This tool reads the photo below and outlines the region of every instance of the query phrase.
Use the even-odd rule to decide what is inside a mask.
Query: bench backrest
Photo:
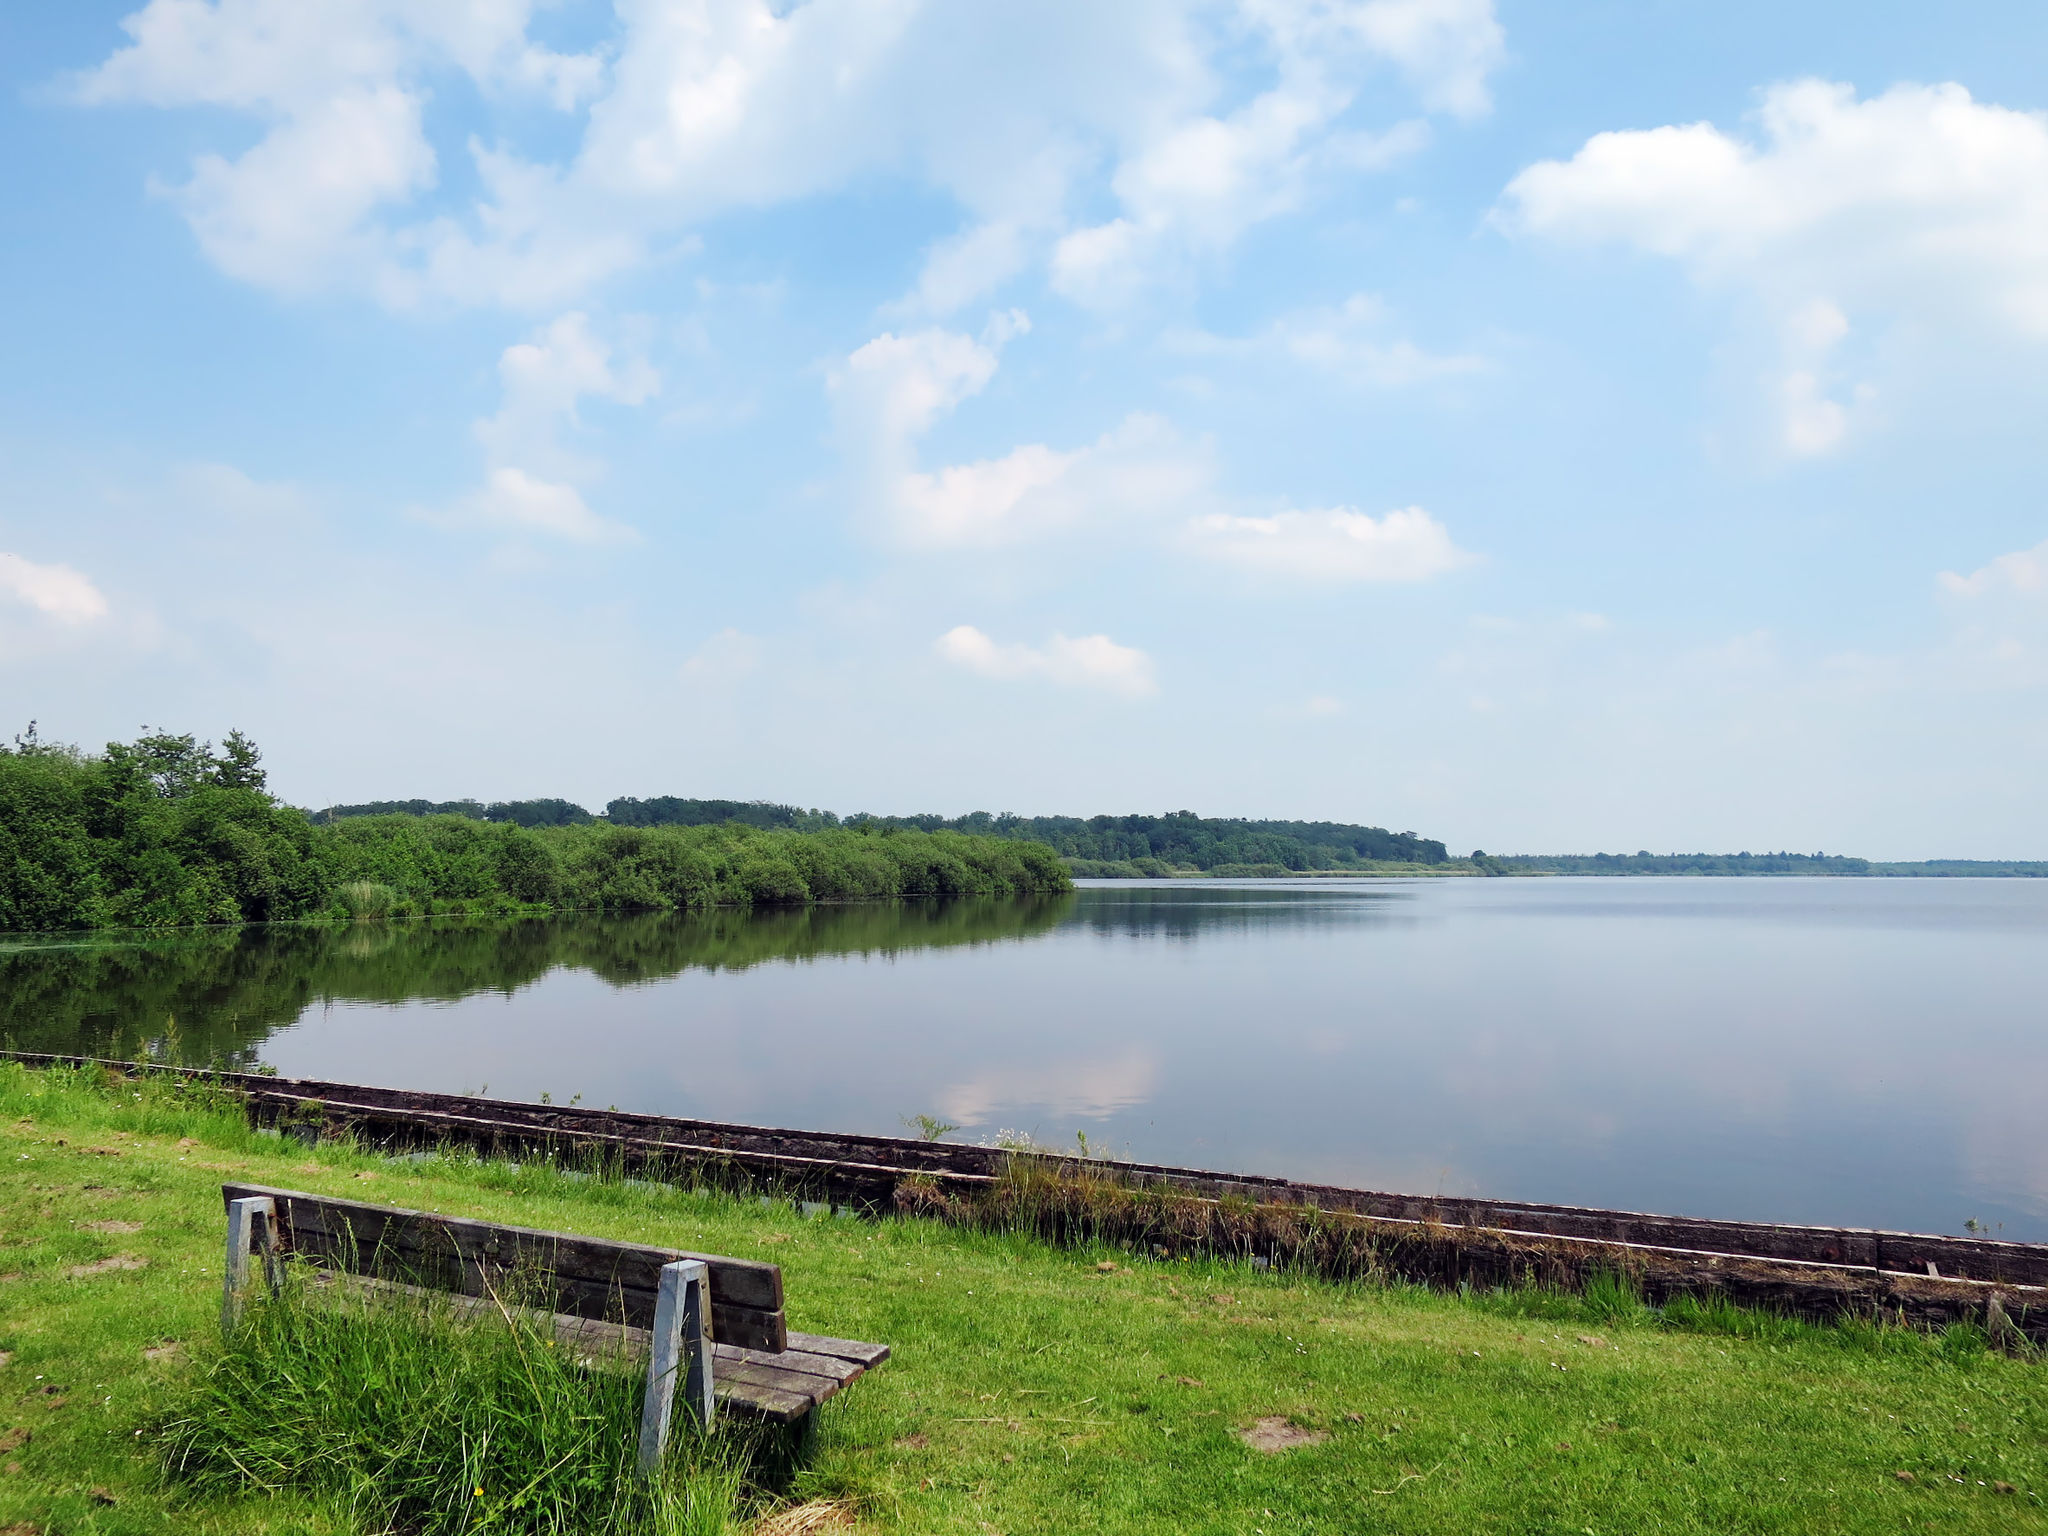
[[[492,1223],[255,1185],[229,1184],[222,1186],[223,1201],[265,1196],[275,1201],[277,1246],[321,1267],[477,1296],[511,1285],[525,1304],[544,1304],[561,1314],[645,1328],[652,1327],[662,1266],[683,1259],[701,1259],[709,1268],[712,1337],[718,1342],[777,1354],[788,1347],[779,1265]]]

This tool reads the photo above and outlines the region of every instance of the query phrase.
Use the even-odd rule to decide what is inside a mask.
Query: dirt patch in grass
[[[810,1536],[814,1533],[846,1531],[855,1525],[853,1514],[846,1504],[830,1500],[815,1500],[783,1509],[765,1517],[752,1526],[752,1536]]]
[[[70,1266],[65,1273],[72,1278],[82,1278],[110,1272],[139,1270],[147,1267],[149,1260],[133,1255],[117,1255],[91,1263]]]
[[[1268,1416],[1257,1419],[1250,1426],[1237,1431],[1238,1437],[1251,1449],[1268,1454],[1274,1454],[1298,1448],[1327,1442],[1330,1437],[1326,1431],[1304,1429],[1284,1417]]]

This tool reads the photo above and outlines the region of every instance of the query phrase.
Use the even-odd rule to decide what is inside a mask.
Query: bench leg
[[[678,1375],[681,1371],[685,1410],[708,1430],[715,1420],[709,1328],[708,1266],[700,1260],[685,1260],[665,1265],[660,1275],[639,1447],[639,1463],[642,1473],[651,1474],[660,1466],[669,1434]]]
[[[248,1286],[252,1248],[262,1253],[265,1279],[273,1289],[279,1281],[275,1223],[275,1203],[271,1197],[249,1197],[233,1200],[228,1206],[226,1255],[223,1273],[223,1331],[231,1331],[239,1322]]]

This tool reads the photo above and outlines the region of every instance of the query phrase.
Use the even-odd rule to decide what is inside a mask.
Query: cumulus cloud
[[[1188,444],[1164,418],[1137,412],[1092,444],[1062,453],[1042,444],[1026,444],[999,458],[904,474],[893,491],[898,526],[908,542],[928,547],[990,547],[1019,543],[1060,531],[1088,528],[1098,532],[1105,522],[1143,523],[1180,509],[1205,492],[1213,472],[1205,446]]]
[[[66,626],[83,625],[107,615],[108,603],[89,578],[67,565],[41,564],[12,553],[0,553],[0,592]]]
[[[1225,246],[1250,225],[1290,209],[1325,181],[1374,169],[1423,142],[1414,112],[1470,117],[1482,111],[1503,44],[1490,0],[1135,0],[1112,6],[987,1],[961,26],[960,8],[926,0],[701,0],[621,6],[616,31],[588,53],[555,52],[528,36],[539,0],[153,0],[122,23],[131,41],[74,83],[79,101],[229,109],[258,119],[263,136],[237,155],[203,154],[173,194],[210,258],[236,277],[285,291],[358,286],[396,305],[431,298],[530,305],[563,303],[719,214],[788,202],[882,175],[908,175],[955,201],[963,226],[934,246],[912,302],[937,314],[970,303],[1035,259],[1052,258],[1062,288],[1090,302],[1111,302],[1186,254]],[[505,143],[470,143],[477,194],[446,192],[432,143],[457,137],[425,116],[463,93],[429,88],[452,70],[488,96],[524,98],[574,116],[573,151],[544,159]],[[1389,72],[1404,83],[1412,109],[1390,128],[1358,129],[1346,116],[1368,82]],[[1091,229],[1075,228],[1070,209],[1107,191],[1119,212]]]
[[[1964,668],[1962,675],[1968,685],[2037,685],[2048,681],[2048,539],[2030,548],[1999,555],[1968,575],[1946,571],[1938,577],[1938,587],[1954,626],[1949,651]]]
[[[495,463],[523,462],[532,467],[548,466],[565,475],[582,462],[562,449],[557,436],[563,426],[576,424],[578,402],[584,398],[606,399],[629,405],[642,404],[658,391],[661,378],[650,363],[635,352],[622,353],[595,333],[586,314],[572,311],[553,320],[531,340],[507,347],[500,357],[501,410],[476,424],[476,434]]]
[[[638,536],[631,528],[593,512],[579,486],[602,476],[604,463],[562,443],[563,428],[578,425],[578,404],[587,397],[641,405],[659,389],[660,377],[644,357],[617,349],[595,332],[585,314],[571,311],[544,326],[533,339],[506,347],[499,362],[502,402],[498,414],[475,422],[474,433],[486,452],[486,481],[439,520],[589,544],[629,542]]]
[[[1944,591],[1955,597],[1970,599],[1997,596],[2015,596],[2035,600],[2048,600],[2048,540],[2030,549],[2002,554],[1967,576],[1952,572],[1942,572],[1939,581]]]
[[[566,111],[596,90],[604,70],[597,55],[561,55],[527,40],[530,0],[405,0],[153,0],[121,23],[131,42],[73,82],[76,99],[88,104],[138,102],[160,107],[215,107],[253,114],[268,125],[261,139],[234,158],[201,153],[184,185],[168,188],[209,258],[229,275],[288,293],[367,283],[386,298],[411,297],[420,289],[419,256],[449,241],[446,229],[428,221],[397,231],[380,221],[382,210],[407,205],[436,184],[439,167],[424,124],[428,73],[453,66],[488,92],[532,95]]]
[[[1018,544],[1053,533],[1150,521],[1182,510],[1206,489],[1213,472],[1206,444],[1189,444],[1162,418],[1138,412],[1093,442],[1070,450],[1025,443],[997,457],[929,469],[919,467],[919,443],[941,419],[986,387],[997,371],[1003,346],[1029,331],[1029,318],[1019,310],[994,314],[978,338],[938,328],[880,335],[853,352],[827,379],[836,414],[873,517],[895,540],[919,548],[986,548]]]
[[[1001,645],[975,626],[963,625],[950,630],[935,642],[936,653],[953,665],[985,677],[1007,680],[1041,678],[1065,686],[1100,689],[1130,697],[1144,697],[1157,691],[1152,659],[1141,650],[1121,645],[1102,634],[1072,638],[1057,633],[1041,648],[1020,643]]]
[[[1278,358],[1337,377],[1363,388],[1397,388],[1439,379],[1483,372],[1490,366],[1485,358],[1472,354],[1440,354],[1427,351],[1408,340],[1389,336],[1391,317],[1386,304],[1376,296],[1358,292],[1337,305],[1307,308],[1284,314],[1255,335],[1235,338],[1196,331],[1179,332],[1170,339],[1175,349],[1198,356]]]
[[[457,521],[518,533],[543,535],[578,543],[593,544],[628,542],[637,537],[630,528],[603,518],[593,512],[574,485],[542,480],[517,467],[500,467],[489,472],[484,485],[457,504]]]
[[[900,544],[925,550],[1007,548],[1057,536],[1092,540],[1142,538],[1258,570],[1310,581],[1422,581],[1470,561],[1443,526],[1417,506],[1375,518],[1348,507],[1244,516],[1218,488],[1219,472],[1209,443],[1186,438],[1163,416],[1136,412],[1094,441],[1070,449],[1028,442],[997,456],[927,469],[919,466],[920,440],[951,411],[986,387],[999,368],[1002,345],[1029,329],[1026,317],[1015,311],[993,317],[979,339],[935,328],[905,335],[886,333],[859,348],[830,376],[829,385],[872,521]]]
[[[1427,580],[1470,563],[1474,557],[1456,547],[1445,527],[1419,506],[1400,509],[1375,518],[1353,509],[1341,507],[1314,511],[1290,511],[1264,517],[1215,514],[1196,519],[1190,529],[1193,546],[1200,554],[1254,571],[1319,583],[1401,583]]]
[[[1378,171],[1422,149],[1431,137],[1426,123],[1413,117],[1374,133],[1339,126],[1375,67],[1391,63],[1407,76],[1425,108],[1471,118],[1490,107],[1486,80],[1501,58],[1504,41],[1489,0],[1243,0],[1239,23],[1272,52],[1272,86],[1228,113],[1197,111],[1161,123],[1122,157],[1110,181],[1120,209],[1113,218],[1065,233],[1052,250],[1051,277],[1055,289],[1078,302],[1104,309],[1119,307],[1188,258],[1226,249],[1252,226],[1300,207],[1330,181],[1344,174]]]
[[[1029,317],[1019,310],[993,317],[980,340],[936,327],[909,334],[883,333],[854,351],[827,381],[838,411],[860,437],[888,457],[900,456],[941,417],[984,388],[996,373],[1002,344],[1029,330]]]
[[[1754,138],[1737,137],[1706,122],[1595,135],[1568,161],[1544,161],[1523,171],[1508,185],[1496,217],[1509,230],[1570,244],[1618,244],[1681,262],[1702,284],[1758,297],[1780,328],[1786,358],[1774,381],[1785,448],[1796,455],[1830,451],[1848,434],[1859,390],[1852,386],[1848,403],[1830,394],[1824,365],[1860,313],[1948,327],[1990,328],[2048,342],[2048,115],[1978,102],[1961,85],[1902,85],[1860,101],[1851,86],[1809,79],[1772,87],[1762,95]]]

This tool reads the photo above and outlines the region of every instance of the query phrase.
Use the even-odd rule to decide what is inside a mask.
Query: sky
[[[380,798],[718,796],[877,812],[1199,813],[1368,822],[1497,852],[1782,849],[1918,858],[2048,856],[2048,11],[2036,3],[1510,0],[333,0],[76,0],[0,10],[0,722],[91,746],[150,728],[254,736],[284,797],[309,806]]]

